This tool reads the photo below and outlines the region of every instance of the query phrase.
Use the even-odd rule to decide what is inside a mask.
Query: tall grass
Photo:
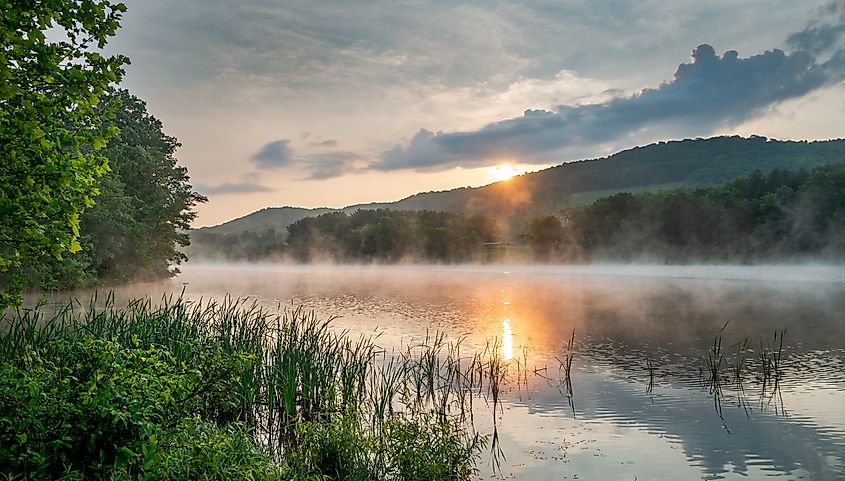
[[[119,308],[111,295],[104,300],[94,299],[88,305],[70,304],[50,313],[44,308],[23,311],[0,326],[0,359],[13,360],[32,352],[45,357],[61,356],[61,346],[90,339],[105,339],[129,346],[166,348],[180,365],[189,366],[215,345],[223,355],[247,356],[251,361],[245,370],[230,372],[225,394],[238,401],[210,411],[213,422],[240,424],[268,454],[303,477],[314,475],[348,479],[465,479],[473,473],[481,450],[488,440],[472,427],[472,398],[483,392],[493,398],[494,412],[499,406],[499,386],[506,369],[495,347],[462,359],[459,342],[449,343],[443,333],[431,334],[422,342],[388,353],[377,346],[371,337],[356,337],[331,329],[331,323],[301,309],[284,310],[276,315],[243,300],[227,298],[221,301],[189,302],[177,297],[166,297],[157,305],[149,299],[134,300]],[[201,384],[196,393],[214,402],[216,392],[206,392]]]

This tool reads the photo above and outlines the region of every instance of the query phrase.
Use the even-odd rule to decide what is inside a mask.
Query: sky
[[[148,108],[181,143],[178,161],[188,168],[194,188],[210,200],[199,207],[195,226],[215,225],[269,206],[338,207],[359,203],[397,200],[416,193],[492,183],[502,171],[530,172],[569,161],[606,156],[625,148],[664,140],[739,134],[785,139],[845,138],[845,0],[644,1],[576,0],[522,2],[490,0],[472,2],[383,0],[348,1],[198,0],[125,0],[128,10],[109,49],[132,59],[122,86],[148,103]]]

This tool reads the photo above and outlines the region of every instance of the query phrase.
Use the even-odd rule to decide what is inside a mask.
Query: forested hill
[[[734,136],[656,143],[619,152],[608,157],[568,163],[478,188],[462,188],[440,192],[420,193],[393,203],[359,205],[352,208],[388,208],[402,210],[430,210],[493,214],[511,212],[535,213],[556,211],[561,208],[590,202],[601,197],[624,191],[639,191],[686,186],[699,187],[724,183],[757,170],[768,172],[776,169],[793,170],[812,168],[834,163],[845,163],[845,140],[817,141],[779,141],[756,136],[749,138]]]
[[[619,152],[608,157],[569,163],[477,188],[461,188],[447,191],[420,193],[395,202],[352,205],[342,209],[349,213],[359,209],[427,210],[491,215],[499,218],[508,217],[525,219],[529,216],[553,212],[565,207],[588,203],[602,197],[620,192],[637,192],[679,187],[699,187],[723,183],[758,170],[765,173],[776,169],[795,170],[845,162],[845,140],[817,141],[783,141],[754,136],[747,138],[732,136],[656,143]],[[323,213],[331,209],[316,209],[310,212],[304,209],[286,207],[262,210],[228,223],[203,230],[210,233],[260,232],[269,229],[284,231],[286,226],[298,219]]]
[[[286,206],[284,207],[268,207],[244,216],[213,227],[206,227],[194,230],[197,232],[206,232],[218,234],[228,234],[244,232],[260,232],[270,229],[284,231],[286,226],[306,217],[313,217],[337,210],[328,208],[317,208],[311,209]]]

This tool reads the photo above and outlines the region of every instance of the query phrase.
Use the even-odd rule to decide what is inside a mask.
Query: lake
[[[329,319],[336,330],[378,336],[377,343],[388,350],[420,342],[431,332],[444,332],[467,353],[495,346],[509,368],[499,410],[481,400],[475,403],[475,426],[482,434],[496,433],[495,449],[489,445],[479,460],[480,477],[515,479],[667,479],[845,479],[845,268],[820,266],[691,266],[677,267],[661,266],[407,266],[383,267],[257,265],[187,265],[180,276],[166,283],[148,284],[117,290],[119,297],[183,292],[188,300],[246,297],[273,311],[303,307]],[[572,365],[567,377],[567,354]]]

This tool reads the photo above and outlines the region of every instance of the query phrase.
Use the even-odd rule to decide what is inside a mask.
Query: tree
[[[149,279],[166,277],[172,274],[171,267],[187,259],[178,248],[188,246],[190,224],[197,216],[193,207],[208,200],[192,190],[186,168],[177,164],[175,152],[180,145],[175,138],[164,133],[161,121],[147,112],[145,103],[125,90],[110,93],[109,98],[117,101],[121,106],[113,123],[120,131],[120,135],[112,140],[102,153],[108,157],[112,171],[104,177],[103,193],[112,196],[108,204],[96,205],[82,217],[83,233],[89,234],[92,239],[95,264],[99,280],[123,281],[138,278]]]
[[[534,252],[535,256],[542,259],[547,260],[553,257],[558,250],[564,236],[564,228],[560,219],[557,216],[551,215],[531,219],[525,228],[525,235]]]
[[[98,192],[97,178],[109,171],[107,159],[97,153],[117,131],[117,127],[105,125],[103,121],[111,110],[100,105],[100,96],[121,79],[127,59],[121,55],[105,57],[99,52],[118,28],[125,5],[107,0],[18,0],[4,3],[0,13],[0,160],[0,309],[19,302],[22,279],[18,269],[24,261],[48,256],[61,257],[62,253],[80,251],[78,242],[80,214],[94,203],[93,199]]]
[[[178,272],[172,267],[187,259],[178,248],[188,246],[190,223],[197,216],[193,207],[207,199],[192,190],[186,168],[176,164],[175,151],[180,145],[176,139],[164,133],[162,122],[147,112],[145,103],[125,90],[110,91],[103,99],[106,104],[120,106],[111,122],[120,132],[101,152],[109,159],[110,171],[100,178],[100,194],[95,198],[96,204],[82,214],[80,226],[82,252],[58,261],[46,262],[34,268],[42,288],[72,288],[94,283],[160,279]]]

